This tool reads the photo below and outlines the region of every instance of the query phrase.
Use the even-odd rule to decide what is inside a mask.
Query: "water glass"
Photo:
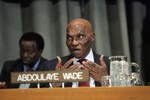
[[[107,75],[103,76],[102,75],[101,83],[102,87],[112,87],[112,80],[111,76]]]

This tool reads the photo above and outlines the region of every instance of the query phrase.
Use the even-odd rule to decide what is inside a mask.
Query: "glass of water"
[[[102,87],[112,87],[112,77],[108,75],[104,75],[106,76],[102,76],[101,83]]]

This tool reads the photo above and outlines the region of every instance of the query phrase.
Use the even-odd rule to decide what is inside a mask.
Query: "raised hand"
[[[62,62],[60,57],[58,55],[57,57],[58,61],[56,66],[55,69],[56,70],[61,70],[62,66]]]
[[[83,62],[83,67],[81,67],[85,70],[89,70],[90,72],[90,76],[95,80],[99,82],[101,82],[101,77],[108,74],[107,71],[107,67],[103,59],[103,54],[100,58],[100,65],[97,64],[91,61]]]
[[[63,65],[62,64],[61,58],[58,56],[57,57],[58,61],[56,66],[56,70],[80,70],[81,66],[84,66],[78,62],[76,64],[72,64],[74,59],[75,58],[72,58],[69,60]]]
[[[62,61],[60,57],[58,55],[57,57],[58,61],[56,66],[55,69],[56,70],[60,71],[67,70],[73,61],[73,58],[69,60],[63,65],[62,66]],[[54,83],[53,82],[53,87],[62,87],[60,86],[64,85],[64,83],[58,82]]]

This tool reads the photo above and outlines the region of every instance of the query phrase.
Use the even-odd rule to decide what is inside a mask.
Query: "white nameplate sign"
[[[37,72],[39,71],[33,72],[12,72],[11,75],[11,82],[14,83],[36,83],[51,82],[75,82],[80,81],[82,82],[89,81],[89,71],[83,71],[85,70],[78,71],[74,71],[67,70],[63,71],[41,71]]]

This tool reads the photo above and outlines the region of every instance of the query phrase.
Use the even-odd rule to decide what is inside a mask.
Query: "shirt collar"
[[[89,51],[88,55],[84,58],[90,61],[93,61],[94,63],[94,58],[92,48],[90,48],[90,53]],[[74,62],[72,63],[76,63],[79,59],[78,59],[74,57]]]
[[[35,71],[37,68],[41,59],[42,58],[39,58],[36,63],[35,63],[33,67],[33,71]],[[24,70],[24,71],[28,71],[27,70],[29,67],[30,66],[24,65],[23,64]]]

